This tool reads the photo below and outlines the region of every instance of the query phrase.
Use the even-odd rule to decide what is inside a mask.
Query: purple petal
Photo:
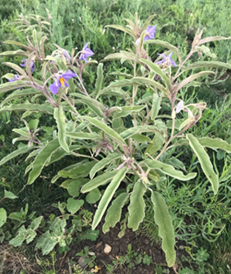
[[[66,71],[68,72],[63,73],[60,77],[62,77],[66,80],[71,79],[69,78],[77,77],[77,75],[70,70]]]
[[[84,46],[82,51],[84,51],[89,47],[87,46],[91,43],[89,42],[87,42]]]
[[[25,67],[26,65],[27,59],[23,59],[25,60],[21,60],[20,66]]]
[[[56,82],[55,82],[49,86],[49,88],[54,95],[56,95],[58,91],[59,87],[59,86],[56,85]]]

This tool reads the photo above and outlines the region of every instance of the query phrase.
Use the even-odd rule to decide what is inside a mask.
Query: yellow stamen
[[[60,83],[64,88],[65,84],[66,83],[68,82],[62,77],[60,77],[59,82],[60,80]]]

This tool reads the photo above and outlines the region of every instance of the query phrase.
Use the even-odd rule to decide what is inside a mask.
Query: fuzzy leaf
[[[124,167],[118,171],[117,169],[117,173],[113,178],[111,182],[106,189],[100,201],[93,220],[92,225],[92,229],[94,230],[100,222],[107,208],[107,207],[111,200],[115,192],[119,186],[121,182],[124,178],[126,174],[128,168]]]
[[[67,209],[71,214],[75,214],[81,207],[84,203],[84,200],[76,200],[72,198],[69,198],[67,201]]]
[[[108,208],[104,224],[102,229],[103,233],[107,233],[110,229],[110,227],[113,228],[120,219],[121,217],[122,209],[124,205],[128,199],[129,198],[129,194],[125,193],[121,193],[112,203],[110,207]]]
[[[18,156],[19,155],[23,154],[28,152],[31,148],[27,146],[24,146],[16,150],[9,154],[0,161],[0,166],[4,164],[8,161]]]
[[[94,204],[100,199],[101,195],[101,194],[98,188],[94,188],[96,189],[91,190],[87,195],[85,199],[86,199],[87,203],[92,204]]]
[[[85,140],[89,139],[91,140],[96,139],[101,137],[101,135],[94,133],[77,132],[71,132],[69,133],[65,133],[65,135],[74,139],[80,139]]]
[[[103,73],[103,65],[104,64],[100,63],[97,68],[97,77],[95,85],[95,97],[97,97],[97,96],[100,91],[101,90],[104,76]]]
[[[13,193],[9,191],[5,190],[4,191],[4,196],[5,198],[14,199],[18,198],[18,196],[17,196]]]
[[[205,151],[203,147],[195,137],[191,134],[187,134],[186,137],[189,141],[189,145],[190,145],[194,152],[197,156],[201,165],[203,171],[208,179],[212,185],[212,188],[215,195],[218,191],[219,183],[218,175],[214,172],[213,167],[211,163],[210,159],[208,155]]]
[[[23,87],[31,87],[31,83],[28,81],[22,80],[24,81],[20,80],[19,80],[12,82],[8,82],[0,85],[0,93],[6,92],[12,90],[16,90]]]
[[[154,121],[157,116],[159,111],[161,107],[160,106],[162,99],[163,98],[156,93],[154,93],[153,96],[152,106],[152,110],[151,119]]]
[[[130,198],[130,204],[128,208],[129,213],[128,222],[128,228],[132,228],[134,232],[135,231],[138,229],[140,223],[142,222],[145,215],[145,204],[144,199],[143,197],[145,193],[147,188],[144,185],[141,180],[138,180],[135,184],[132,192]]]
[[[50,141],[40,152],[36,157],[33,163],[33,166],[31,172],[30,172],[27,184],[31,184],[37,179],[41,172],[47,160],[50,156],[59,146],[59,144],[58,139],[53,139],[55,140]]]
[[[135,39],[136,39],[134,32],[131,30],[129,30],[129,29],[119,25],[106,25],[105,28],[107,27],[117,29],[122,31],[130,35]]]
[[[0,227],[2,227],[6,221],[7,220],[7,216],[6,211],[4,208],[0,208]]]
[[[210,36],[212,37],[207,37],[203,39],[200,39],[198,43],[198,45],[199,45],[210,42],[214,41],[223,40],[227,40],[231,39],[231,37],[216,36]]]
[[[105,167],[105,166],[109,164],[114,160],[119,158],[121,156],[117,153],[112,153],[110,154],[106,157],[101,160],[94,165],[90,172],[90,178],[92,179],[98,171],[99,171]]]
[[[210,148],[214,150],[216,150],[218,149],[226,151],[227,153],[231,153],[231,145],[225,141],[219,138],[212,139],[212,138],[207,137],[203,137],[201,138],[197,138],[197,139],[202,146]]]
[[[84,193],[88,192],[97,187],[105,184],[113,178],[118,172],[117,170],[113,170],[113,171],[106,172],[101,175],[97,176],[95,179],[91,180],[82,187],[81,192]]]
[[[118,133],[104,123],[100,121],[95,118],[94,118],[87,116],[82,116],[82,119],[84,119],[88,121],[92,124],[100,129],[110,136],[111,138],[120,144],[125,144],[125,142]]]
[[[58,138],[60,145],[65,151],[69,153],[70,152],[68,144],[67,144],[65,135],[66,131],[65,115],[62,107],[60,106],[59,108],[55,108],[54,111],[54,117],[56,121],[58,129]]]
[[[159,228],[159,235],[162,239],[162,248],[165,253],[168,266],[168,267],[172,267],[174,264],[176,260],[176,253],[174,249],[175,241],[174,229],[172,223],[168,210],[167,206],[162,196],[157,192],[152,192],[151,197],[152,202],[154,206],[154,217],[155,221]]]
[[[166,164],[156,160],[147,159],[143,161],[140,164],[148,166],[148,168],[152,169],[156,169],[162,172],[163,173],[168,175],[179,180],[183,181],[187,181],[194,178],[198,174],[196,173],[190,173],[186,175],[184,175],[181,171],[175,170],[173,166]]]
[[[48,105],[42,104],[44,105],[34,104],[11,104],[11,105],[0,108],[0,112],[13,111],[24,111],[41,112],[51,114],[53,114],[53,107],[47,104]],[[1,90],[1,85],[0,88]]]
[[[231,64],[229,63],[220,62],[216,61],[198,61],[200,62],[196,62],[189,65],[181,72],[183,73],[185,71],[192,69],[211,68],[215,68],[226,69],[231,70]]]

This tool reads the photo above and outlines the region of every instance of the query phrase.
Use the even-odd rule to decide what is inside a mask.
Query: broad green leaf
[[[26,243],[28,244],[34,240],[34,239],[37,235],[37,233],[33,230],[30,228],[28,228],[27,231]]]
[[[41,112],[51,114],[53,114],[53,107],[48,104],[47,105],[43,104],[44,105],[36,104],[30,104],[26,103],[24,104],[11,104],[11,105],[0,108],[0,112],[15,111],[24,111]],[[1,90],[1,85],[0,88]]]
[[[69,194],[73,197],[78,197],[79,195],[79,191],[80,187],[84,184],[84,182],[83,178],[79,178],[79,179],[72,180],[68,180],[69,182],[68,187],[67,185],[67,190]],[[63,187],[63,184],[60,186]],[[86,178],[85,180],[87,180]]]
[[[101,160],[94,165],[90,172],[90,178],[92,179],[98,171],[99,171],[105,167],[105,166],[109,164],[114,160],[120,158],[120,155],[117,153],[112,153],[110,154],[106,157]]]
[[[94,188],[96,189],[91,190],[87,195],[85,199],[86,199],[87,203],[91,204],[95,204],[100,199],[101,195],[101,193],[98,188]]]
[[[114,170],[112,171],[106,172],[101,175],[97,176],[95,179],[91,180],[82,187],[81,192],[84,193],[88,192],[97,187],[105,184],[113,178],[118,172],[118,170]]]
[[[154,219],[159,228],[159,235],[162,239],[162,248],[165,253],[168,266],[168,267],[172,267],[174,264],[176,260],[176,253],[174,249],[175,241],[174,229],[172,223],[171,218],[169,214],[167,206],[163,198],[157,191],[153,192],[152,191],[151,198],[154,208]]]
[[[195,137],[191,134],[187,134],[186,137],[189,141],[189,144],[198,158],[201,165],[203,171],[210,182],[212,186],[214,193],[215,195],[218,191],[219,183],[218,175],[214,172],[213,167],[211,163],[210,159],[208,155],[205,151],[203,147]]]
[[[34,230],[38,228],[43,218],[43,216],[41,216],[33,220],[29,226],[29,228],[33,229]]]
[[[93,220],[92,225],[92,229],[94,230],[100,222],[107,208],[107,207],[111,200],[115,192],[119,186],[121,182],[124,178],[126,174],[128,168],[124,167],[118,171],[117,169],[117,173],[113,178],[111,182],[106,189],[100,201]]]
[[[101,90],[104,76],[103,73],[103,65],[104,64],[100,63],[97,68],[97,77],[95,85],[95,97],[97,97],[97,96],[100,91]]]
[[[227,153],[231,153],[231,145],[225,141],[219,138],[215,138],[213,139],[209,137],[203,137],[201,138],[197,138],[197,139],[202,146],[210,148],[215,150],[220,149],[226,151]]]
[[[158,114],[161,107],[160,106],[162,99],[163,98],[156,93],[153,94],[152,106],[152,110],[151,119],[154,121]]]
[[[161,77],[161,78],[165,83],[169,91],[170,91],[171,87],[170,86],[170,80],[167,76],[160,68],[157,64],[154,63],[149,60],[145,59],[140,59],[138,60],[145,64],[154,72],[159,76]]]
[[[139,164],[146,165],[148,168],[152,169],[156,169],[162,172],[163,173],[168,175],[179,180],[183,181],[187,181],[194,178],[198,174],[196,173],[190,173],[186,175],[184,175],[181,171],[175,170],[173,166],[166,164],[156,160],[147,159],[143,161]]]
[[[30,135],[26,130],[26,127],[23,131],[23,129],[12,129],[12,131],[18,133],[18,134],[28,138],[30,139],[31,136]]]
[[[43,168],[47,160],[50,156],[54,150],[56,150],[59,146],[59,144],[58,139],[54,139],[47,144],[46,145],[40,152],[36,157],[33,163],[33,166],[31,172],[30,172],[27,184],[32,184],[38,177],[42,171]]]
[[[7,219],[7,214],[4,208],[0,208],[0,227],[2,227],[6,221]]]
[[[5,198],[14,199],[18,198],[18,196],[17,196],[13,193],[9,191],[5,190],[4,191],[4,196]]]
[[[129,213],[128,222],[128,228],[132,228],[134,232],[135,231],[138,229],[140,223],[142,222],[145,215],[145,206],[144,197],[143,197],[145,193],[147,188],[144,185],[141,180],[138,180],[135,184],[132,192],[130,198],[130,204],[128,208]]]
[[[133,31],[129,29],[119,25],[106,25],[105,28],[107,27],[117,29],[122,31],[130,35],[135,39],[136,39],[136,37]]]
[[[148,143],[152,142],[150,138],[147,136],[140,134],[135,134],[131,136],[133,137],[132,138],[135,142],[140,143]]]
[[[176,93],[183,87],[196,79],[209,74],[214,74],[214,72],[210,71],[204,71],[200,72],[196,74],[191,75],[183,80],[176,88],[177,89],[173,92],[177,92]]]
[[[135,126],[137,127],[133,127],[125,130],[120,134],[123,139],[133,138],[131,137],[134,135],[140,133],[146,132],[146,133],[148,132],[153,133],[155,132],[156,133],[161,131],[155,126]]]
[[[49,230],[47,230],[37,241],[35,248],[35,250],[39,248],[43,249],[42,250],[42,254],[45,255],[49,254],[54,248],[57,243],[59,242],[59,238],[52,235],[51,234]]]
[[[139,62],[139,58],[138,55],[135,54],[131,52],[123,51],[118,52],[120,53],[116,53],[110,54],[103,59],[102,61],[107,61],[120,59],[123,60],[128,60],[136,62]]]
[[[107,233],[110,229],[110,227],[113,228],[120,219],[121,217],[122,209],[129,197],[129,194],[127,193],[121,193],[112,203],[110,207],[108,208],[104,224],[102,229],[103,233]]]
[[[19,80],[12,82],[8,82],[0,85],[0,93],[6,92],[12,90],[16,90],[23,87],[31,87],[31,83],[28,81],[22,80],[24,81],[20,80]]]
[[[31,148],[27,146],[23,146],[25,147],[22,147],[16,150],[9,154],[0,161],[0,166],[4,164],[8,161],[18,156],[19,155],[23,154],[28,152]]]
[[[17,233],[17,236],[8,242],[15,247],[20,246],[21,246],[23,242],[26,238],[28,233],[27,230],[26,230],[24,225],[21,227],[20,228]]]
[[[67,201],[67,209],[71,214],[75,214],[81,207],[84,203],[84,200],[76,200],[72,198],[69,198]]]
[[[160,151],[160,149],[165,142],[165,140],[162,134],[158,132],[156,132],[153,140],[151,144],[149,144],[145,151],[145,155],[147,153],[153,156],[159,149]]]
[[[148,40],[144,41],[144,44],[153,44],[161,46],[168,49],[173,52],[177,54],[177,55],[181,60],[181,55],[177,47],[176,47],[165,41],[160,40],[156,39],[150,39],[152,40]]]
[[[112,139],[121,144],[125,144],[125,142],[118,133],[104,123],[100,121],[95,118],[90,117],[86,116],[82,116],[81,118],[86,120],[88,121],[95,126],[103,131],[111,137]]]
[[[89,139],[91,140],[95,139],[99,138],[97,139],[101,138],[101,135],[94,133],[77,132],[71,132],[69,133],[65,133],[65,135],[74,139],[80,139],[85,140]]]
[[[66,131],[66,127],[65,116],[62,106],[58,107],[60,108],[55,108],[54,111],[54,117],[56,121],[58,129],[58,138],[60,145],[65,151],[69,153],[70,152],[68,144],[67,144],[65,135]]]

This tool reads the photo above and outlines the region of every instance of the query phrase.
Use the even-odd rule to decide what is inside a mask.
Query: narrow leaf
[[[97,187],[105,184],[113,178],[118,172],[118,170],[114,170],[112,171],[106,172],[101,175],[97,176],[95,179],[91,180],[82,187],[81,192],[84,193],[88,192]]]
[[[133,31],[126,28],[122,26],[118,25],[106,25],[105,28],[107,27],[117,29],[122,31],[130,35],[135,39],[136,39],[135,35]]]
[[[121,182],[124,178],[126,174],[128,168],[124,167],[118,171],[117,172],[113,179],[106,189],[100,201],[93,220],[92,225],[92,229],[94,230],[100,222],[107,208],[107,207],[111,200],[115,192],[119,186]]]
[[[159,228],[159,235],[162,239],[162,248],[165,253],[168,266],[168,267],[172,267],[174,264],[176,260],[176,253],[174,249],[175,241],[174,229],[172,223],[168,210],[167,206],[162,196],[157,192],[152,192],[151,197],[152,202],[154,206],[154,219]]]
[[[226,151],[227,153],[231,153],[231,145],[225,141],[219,138],[214,138],[214,139],[207,137],[203,137],[201,138],[197,138],[197,139],[202,146],[210,148],[215,150],[220,149]]]
[[[152,106],[152,110],[151,119],[154,121],[158,114],[160,109],[160,106],[162,99],[163,98],[156,93],[153,94]]]
[[[227,40],[231,39],[231,37],[216,36],[210,36],[212,37],[207,37],[203,39],[199,40],[198,45],[199,45],[210,42],[214,41],[223,40]]]
[[[145,193],[147,188],[144,185],[141,180],[138,180],[135,184],[132,192],[130,198],[130,204],[128,208],[129,213],[128,222],[128,228],[132,228],[134,232],[135,231],[138,229],[140,223],[142,222],[145,215],[145,204],[144,199],[143,197]]]
[[[97,96],[100,91],[101,90],[104,76],[103,75],[103,65],[104,64],[100,63],[97,68],[97,77],[95,85],[95,97],[97,97]]]
[[[112,203],[108,210],[105,218],[105,222],[102,229],[103,233],[107,233],[109,231],[110,227],[113,228],[120,219],[121,217],[122,209],[124,205],[128,199],[129,198],[129,194],[127,193],[121,193]]]
[[[72,132],[70,133],[65,133],[65,135],[74,139],[79,139],[86,140],[90,139],[91,140],[96,139],[101,137],[101,135],[94,133],[77,132]]]
[[[6,212],[4,208],[0,208],[0,227],[2,227],[6,221],[7,220],[7,216]]]
[[[96,173],[102,169],[107,165],[109,164],[114,160],[119,158],[121,156],[117,153],[112,153],[110,154],[106,157],[104,158],[100,161],[96,163],[93,167],[90,172],[90,178],[92,179],[95,175]]]
[[[55,108],[54,111],[54,117],[56,121],[58,129],[58,138],[60,145],[65,151],[69,153],[70,152],[68,144],[67,144],[65,135],[66,131],[65,115],[62,107],[60,106],[59,108]]]
[[[163,173],[168,175],[179,180],[183,181],[187,181],[194,178],[198,174],[196,173],[190,173],[186,175],[184,175],[181,171],[175,170],[173,166],[166,164],[156,160],[147,159],[143,161],[139,164],[145,164],[148,168],[152,169],[156,169],[162,172]]]
[[[0,166],[4,164],[8,161],[18,156],[19,155],[23,154],[28,152],[31,148],[27,146],[24,146],[16,150],[9,154],[0,161]]]
[[[55,140],[50,141],[40,152],[36,157],[33,163],[33,166],[31,172],[30,172],[27,184],[32,184],[38,177],[41,173],[44,166],[46,162],[52,153],[59,147],[59,143],[58,139],[53,139]]]
[[[41,112],[51,114],[53,114],[53,107],[47,104],[48,105],[42,104],[44,105],[36,104],[22,104],[14,105],[16,104],[11,104],[11,105],[0,108],[0,112],[13,111],[24,111]]]
[[[16,90],[23,87],[31,87],[31,83],[28,81],[24,81],[19,80],[12,82],[8,82],[0,85],[0,93],[6,92],[12,90]]]
[[[189,141],[189,145],[190,145],[194,152],[197,156],[201,165],[203,171],[208,179],[212,185],[212,188],[215,195],[218,191],[219,183],[218,176],[214,171],[210,159],[208,155],[205,151],[203,147],[195,137],[191,134],[187,134],[186,137]]]
[[[95,126],[103,131],[111,137],[112,139],[121,144],[121,143],[124,144],[125,142],[118,133],[104,123],[100,121],[95,118],[94,118],[87,116],[82,116],[81,118],[86,120],[88,121]]]

